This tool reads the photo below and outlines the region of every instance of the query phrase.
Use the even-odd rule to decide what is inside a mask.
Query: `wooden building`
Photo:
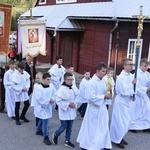
[[[137,19],[131,16],[135,14],[139,14],[140,5],[143,5],[143,15],[150,15],[150,3],[146,0],[145,1],[141,0],[86,0],[37,0],[35,6],[32,10],[32,14],[35,19],[46,19],[47,21],[46,28],[47,26],[47,39],[46,46],[47,56],[38,56],[37,61],[54,64],[55,62],[55,57],[60,54],[63,58],[63,65],[66,66],[70,64],[74,65],[76,72],[83,73],[85,69],[89,69],[94,74],[96,65],[100,62],[104,62],[113,68],[117,75],[121,71],[122,67],[121,60],[126,57],[131,58],[135,61],[135,47],[137,35],[137,29],[138,23]],[[144,28],[141,39],[140,58],[146,58],[150,59],[150,21],[145,19],[144,24]],[[30,10],[21,16],[21,19],[28,18],[30,15]]]

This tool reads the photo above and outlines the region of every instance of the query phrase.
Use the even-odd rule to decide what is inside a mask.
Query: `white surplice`
[[[61,64],[61,68],[59,68],[58,64],[56,64],[52,66],[48,71],[51,76],[51,82],[55,87],[56,90],[58,90],[61,85],[62,81],[61,81],[63,77],[64,72],[65,74],[65,69]]]
[[[87,95],[86,90],[87,85],[88,87],[89,82],[91,79],[92,78],[87,79],[84,77],[80,83],[79,86],[80,93],[79,98],[79,102],[82,103],[88,103],[88,100],[86,98],[86,93]]]
[[[80,130],[77,139],[78,144],[79,142],[80,147],[85,149],[92,150],[99,150],[105,148],[111,149],[112,147],[110,138],[108,122],[109,120],[108,112],[106,107],[105,102],[104,96],[107,90],[106,89],[106,85],[104,81],[104,80],[99,79],[95,74],[90,81],[86,90],[87,90],[86,94],[86,98],[89,102]]]
[[[36,83],[35,82],[33,89],[31,101],[31,107],[34,107],[36,102],[36,97],[35,99],[36,94],[35,96],[35,91],[37,91],[37,89],[40,84]]]
[[[76,117],[76,111],[78,100],[79,102],[78,97],[79,93],[80,93],[76,86],[74,86],[73,84],[72,89],[68,89],[70,88],[64,85],[62,85],[56,93],[56,102],[59,107],[58,106],[59,110],[59,119],[62,120],[74,120]],[[75,105],[75,108],[70,108],[69,105],[72,101]]]
[[[15,73],[16,69],[12,70],[13,69],[9,69],[9,70],[5,72],[4,77],[5,94],[5,99],[6,103],[7,113],[8,117],[14,117],[15,115],[15,110],[14,112],[15,108],[15,103],[14,92],[13,94],[12,88],[14,84],[13,83],[10,79],[11,76]]]
[[[112,115],[110,127],[110,132],[111,140],[115,143],[120,143],[123,138],[128,131],[131,120],[131,103],[133,102],[132,99],[134,92],[133,88],[133,84],[131,83],[133,79],[133,74],[129,73],[128,73],[123,70],[117,78],[116,83],[116,95],[114,103]]]
[[[14,93],[15,98],[15,102],[23,102],[29,100],[28,92],[30,85],[30,75],[25,71],[22,72],[24,73],[20,73],[18,70],[10,77],[12,78],[10,78],[14,85],[13,85],[12,89]],[[27,90],[28,91],[22,91],[22,90],[25,86]]]
[[[150,86],[150,76],[149,72],[145,71],[144,73],[139,67],[137,74],[137,87],[136,99],[134,103],[132,105],[132,121],[130,126],[130,130],[131,129],[139,130],[146,129],[150,128],[150,100],[147,94],[147,87]]]
[[[41,83],[40,85],[36,86],[35,90],[34,91],[34,113],[35,117],[37,117],[41,119],[47,119],[52,117],[52,109],[53,103],[50,103],[50,99],[51,99],[55,100],[55,96],[56,90],[54,86],[52,85],[54,84],[50,84],[49,87],[43,87]]]

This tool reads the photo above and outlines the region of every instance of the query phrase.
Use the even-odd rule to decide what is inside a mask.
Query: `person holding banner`
[[[148,70],[148,60],[146,58],[144,58],[140,60],[140,65],[137,72],[137,89],[136,100],[133,104],[132,111],[132,121],[130,126],[130,130],[142,130],[146,132],[146,131],[150,131],[150,101],[147,92],[150,91],[150,73],[146,70]]]
[[[126,58],[122,61],[124,69],[117,78],[116,83],[116,95],[114,104],[113,109],[111,121],[110,128],[110,134],[112,142],[116,143],[116,145],[120,148],[125,148],[125,145],[129,144],[123,139],[126,133],[128,132],[131,120],[131,103],[136,99],[133,99],[134,90],[133,85],[136,84],[136,80],[130,72],[133,70],[133,63],[131,59],[127,58]]]
[[[13,83],[12,89],[14,94],[15,100],[15,113],[16,121],[16,125],[21,125],[20,119],[27,123],[30,121],[25,117],[25,116],[30,104],[29,103],[29,99],[28,92],[30,85],[30,76],[25,70],[24,72],[25,67],[25,63],[23,62],[19,62],[18,65],[18,70],[10,77],[12,78],[10,78]],[[21,116],[19,116],[20,102],[24,102],[24,106],[22,111]]]
[[[65,69],[62,65],[62,61],[63,61],[61,56],[57,56],[56,59],[56,64],[51,67],[48,71],[51,76],[51,82],[54,86],[56,89],[57,90],[58,90],[62,83],[62,79],[65,72]],[[55,109],[57,112],[58,108],[57,103]]]

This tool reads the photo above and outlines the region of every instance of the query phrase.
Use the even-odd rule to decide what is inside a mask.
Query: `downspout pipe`
[[[118,25],[119,21],[117,19],[114,27],[111,31],[110,34],[109,42],[109,46],[108,59],[108,66],[110,66],[110,59],[111,55],[112,43],[112,37],[113,33],[118,27]]]

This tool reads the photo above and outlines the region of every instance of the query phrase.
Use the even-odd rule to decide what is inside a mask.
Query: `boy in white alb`
[[[85,114],[87,106],[88,100],[85,98],[87,93],[86,92],[86,87],[88,86],[90,79],[91,81],[90,75],[90,71],[89,70],[85,70],[84,74],[84,78],[82,80],[79,85],[80,94],[79,99],[82,104],[81,105],[78,109],[77,109],[81,116],[81,118],[83,118]]]
[[[101,62],[97,66],[96,72],[93,76],[91,80],[90,80],[86,90],[87,90],[86,99],[88,100],[88,104],[86,112],[77,138],[77,142],[79,143],[81,149],[85,150],[99,150],[103,149],[105,150],[109,150],[112,148],[109,131],[109,125],[108,127],[109,119],[108,112],[106,107],[105,100],[106,99],[110,99],[111,94],[107,94],[106,84],[102,78],[106,75],[107,67],[107,65]]]
[[[31,101],[31,107],[34,107],[36,102],[36,96],[35,98],[36,94],[35,96],[35,90],[36,92],[38,87],[42,82],[42,73],[40,72],[39,71],[36,75],[35,83],[36,82],[34,85],[32,96]],[[36,119],[36,127],[38,124],[39,119],[37,116]]]
[[[43,132],[44,139],[43,142],[47,145],[51,145],[51,143],[49,139],[49,132],[48,130],[49,120],[52,116],[52,108],[54,101],[55,98],[54,95],[56,91],[53,85],[51,84],[50,83],[50,77],[49,73],[44,73],[42,79],[42,83],[38,86],[34,92],[35,92],[35,97],[36,101],[35,102],[34,111],[35,117],[38,117],[39,119],[38,124],[36,130],[36,134],[42,133]]]
[[[29,103],[29,99],[28,92],[30,85],[30,76],[25,70],[24,72],[25,66],[26,65],[22,62],[19,62],[18,64],[18,68],[16,72],[12,75],[10,79],[12,80],[10,81],[14,83],[13,84],[12,89],[14,94],[15,100],[15,113],[16,121],[16,125],[21,125],[20,119],[27,123],[30,121],[25,117],[27,111],[30,104]],[[22,111],[21,116],[19,116],[20,102],[24,102],[24,106]]]
[[[65,69],[62,65],[63,60],[61,56],[57,56],[56,59],[56,64],[51,67],[48,71],[51,76],[51,82],[54,86],[56,90],[58,90],[62,83],[62,79],[65,72]],[[58,106],[56,104],[55,108],[56,112],[58,110]]]
[[[15,62],[12,60],[10,60],[9,63],[10,68],[9,70],[5,72],[4,77],[5,94],[5,96],[6,104],[8,118],[9,117],[13,119],[15,119],[15,99],[14,94],[12,89],[13,83],[10,79],[10,78],[13,74],[13,72],[14,74],[16,70],[15,67]]]
[[[131,121],[131,105],[134,100],[133,98],[134,90],[134,84],[136,83],[136,79],[134,79],[133,74],[129,73],[133,70],[133,63],[131,59],[127,58],[126,58],[122,61],[124,69],[124,71],[123,69],[117,78],[116,83],[116,95],[114,103],[112,115],[110,127],[110,131],[111,141],[115,143],[120,148],[125,148],[125,145],[129,144],[123,139],[129,129]]]
[[[59,117],[61,124],[59,128],[53,133],[52,137],[52,141],[54,144],[58,144],[57,143],[58,138],[63,131],[66,130],[66,134],[65,139],[66,137],[65,146],[68,146],[73,148],[76,146],[70,142],[72,129],[73,122],[76,117],[76,111],[78,100],[79,91],[76,86],[72,85],[73,77],[74,76],[70,73],[66,72],[64,75],[64,82],[57,92],[56,93],[56,103],[58,104],[59,108]]]
[[[147,92],[150,91],[150,73],[148,71],[147,72],[149,63],[148,60],[146,58],[142,58],[140,61],[140,65],[137,71],[137,88],[136,86],[137,91],[136,95],[136,99],[132,104],[131,111],[132,109],[132,120],[130,124],[130,131],[134,131],[135,133],[135,130],[143,130],[145,132],[150,132],[150,100],[148,96]]]

